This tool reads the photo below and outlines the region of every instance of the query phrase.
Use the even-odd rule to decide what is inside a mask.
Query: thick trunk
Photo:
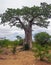
[[[25,39],[24,43],[25,49],[27,48],[28,49],[32,49],[32,27],[28,28],[25,30]]]
[[[22,27],[24,30],[25,31],[25,40],[23,45],[27,47],[29,46],[29,49],[31,49],[32,48],[32,23],[34,19],[34,17],[31,20],[29,20],[27,25],[24,25],[24,23],[20,20],[20,18],[16,17],[16,20],[19,20],[19,22],[22,25]],[[26,45],[26,44],[28,44]],[[27,45],[29,45],[27,46]]]

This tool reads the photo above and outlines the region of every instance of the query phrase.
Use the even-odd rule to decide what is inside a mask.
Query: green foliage
[[[10,41],[6,39],[2,40],[0,40],[0,47],[8,47],[10,45]]]
[[[15,54],[16,52],[16,50],[17,46],[22,45],[23,45],[23,39],[18,40],[12,41],[12,46],[11,44],[12,48],[12,53]]]
[[[16,37],[18,40],[23,39],[19,36],[16,36]]]
[[[41,32],[35,35],[35,39],[36,43],[37,43],[43,46],[46,44],[48,44],[50,40],[50,35],[48,33],[44,32]]]
[[[0,47],[3,47],[3,42],[4,41],[0,40]]]
[[[51,53],[50,55],[49,50],[51,50],[48,45],[45,45],[44,47],[39,44],[35,44],[33,48],[34,53],[35,51],[34,56],[37,58],[35,59],[46,60],[50,62],[51,62]]]
[[[38,24],[34,24],[40,26],[47,27],[49,22],[45,21],[47,19],[51,16],[50,12],[51,14],[51,5],[50,5],[46,3],[41,3],[41,5],[39,6],[28,7],[26,6],[20,9],[19,8],[15,9],[11,9],[13,8],[9,9],[9,7],[5,12],[5,14],[4,12],[2,16],[1,17],[1,21],[2,19],[1,23],[5,23],[6,22],[11,21],[11,19],[15,16],[17,16],[20,20],[21,15],[22,16],[22,20],[24,20],[23,24],[27,23],[28,22],[33,18],[35,18],[35,20],[39,22],[37,22]],[[21,25],[18,24],[17,26],[17,23],[11,22],[10,25],[11,23],[15,25],[12,26],[16,25],[15,26],[21,27],[22,23]],[[43,4],[45,5],[42,5]],[[14,19],[14,21],[15,21],[15,20]],[[33,21],[34,21],[34,20],[33,19]],[[19,23],[20,23],[20,22],[19,21]],[[40,23],[41,24],[39,24],[39,23]]]
[[[0,47],[1,49],[4,48],[12,48],[12,53],[15,54],[16,53],[16,49],[18,45],[23,45],[23,39],[11,41],[6,39],[2,40],[0,40]],[[3,50],[0,50],[1,53],[2,51]]]
[[[40,59],[41,60],[49,60],[47,61],[51,62],[51,55],[49,51],[50,49],[51,51],[51,46],[49,46],[49,42],[51,37],[48,33],[44,32],[41,32],[35,35],[35,43],[33,45],[33,50],[35,53],[35,57]]]
[[[19,45],[23,45],[24,38],[23,40],[22,37],[18,36],[17,36],[16,37],[19,43]]]
[[[51,5],[48,5],[48,4],[44,2],[45,3],[41,3],[41,6],[43,10],[42,9],[43,14],[45,17],[49,17],[50,19],[51,16],[49,12],[50,12],[51,6]],[[49,13],[50,16],[48,16]]]
[[[17,40],[13,41],[12,42],[12,53],[15,54],[16,53],[16,49],[19,44],[19,41]]]
[[[21,39],[19,41],[19,45],[23,45],[23,41],[25,40]]]
[[[14,40],[16,41],[13,41],[13,46],[15,46],[19,45],[19,41],[18,40]]]

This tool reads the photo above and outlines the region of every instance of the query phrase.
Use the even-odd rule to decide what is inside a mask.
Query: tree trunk
[[[25,37],[24,46],[25,50],[33,49],[32,48],[32,27],[29,26],[25,31]]]

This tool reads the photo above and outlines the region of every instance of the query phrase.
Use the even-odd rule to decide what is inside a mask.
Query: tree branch
[[[41,27],[41,26],[47,28],[49,22],[43,24],[41,23],[33,23],[31,24],[37,25]]]
[[[18,19],[19,21],[19,22],[25,30],[26,28],[24,24],[23,24],[19,17],[15,17],[17,21]]]
[[[37,14],[37,15],[32,17],[32,19],[28,22],[33,22],[34,19],[43,14]]]

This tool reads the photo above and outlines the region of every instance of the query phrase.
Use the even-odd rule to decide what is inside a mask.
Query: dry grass
[[[13,55],[0,55],[0,65],[33,65],[34,63],[34,57],[32,52],[28,51],[23,51],[21,52],[17,53],[19,54]]]
[[[5,55],[7,54],[0,54],[0,65],[51,65],[51,64],[46,62],[42,61],[35,60],[34,53],[31,51],[19,51],[21,52],[17,52],[15,55],[11,54]]]

